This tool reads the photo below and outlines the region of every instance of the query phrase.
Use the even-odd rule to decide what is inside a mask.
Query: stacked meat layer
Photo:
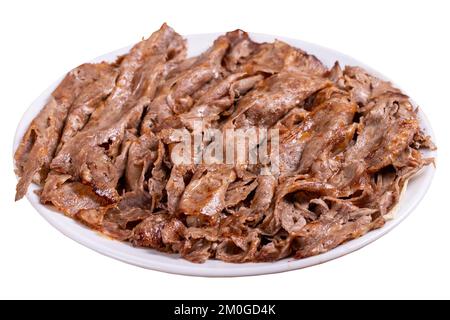
[[[112,63],[84,64],[71,71],[52,94],[47,104],[32,122],[15,153],[16,171],[19,176],[16,199],[22,198],[31,182],[41,184],[40,198],[43,203],[52,205],[65,214],[113,238],[130,242],[134,245],[176,253],[193,262],[202,262],[211,258],[229,262],[272,261],[291,256],[301,258],[319,254],[382,226],[396,204],[408,179],[433,159],[422,158],[420,148],[433,148],[432,142],[420,129],[416,111],[407,97],[389,83],[372,76],[360,68],[335,66],[329,70],[317,58],[283,42],[255,43],[240,29],[217,38],[209,49],[197,57],[186,58],[186,41],[166,24],[160,29]],[[183,129],[192,134],[195,121],[202,121],[203,127],[222,130],[254,127],[279,130],[279,172],[271,172],[265,164],[175,164],[170,153],[180,141],[173,138],[174,129]]]

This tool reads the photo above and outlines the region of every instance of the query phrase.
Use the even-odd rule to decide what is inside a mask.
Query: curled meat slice
[[[303,228],[300,236],[294,240],[293,247],[298,248],[295,253],[296,259],[304,258],[322,253],[330,250],[345,242],[359,237],[374,229],[379,228],[384,225],[384,219],[380,217],[379,219],[372,220],[371,216],[364,216],[354,221],[343,223],[338,220],[320,220],[309,223]]]
[[[171,247],[175,251],[179,252],[182,248],[184,240],[186,236],[185,235],[187,231],[186,227],[179,219],[173,218],[166,223],[161,231],[161,235],[163,243]]]
[[[133,208],[120,210],[116,207],[103,207],[105,208],[81,210],[74,216],[82,223],[107,235],[112,238],[119,240],[126,240],[131,236],[133,228],[148,217],[152,215],[151,211],[138,208]]]
[[[347,91],[349,91],[352,96],[353,100],[362,105],[368,104],[369,100],[377,97],[388,92],[395,93],[400,93],[400,90],[394,87],[390,82],[384,81],[367,73],[364,69],[357,67],[346,66],[343,72],[343,79],[340,83],[344,86]]]
[[[130,237],[131,243],[136,246],[148,247],[160,250],[164,250],[166,246],[163,241],[162,235],[162,231],[168,222],[168,215],[163,213],[159,214],[153,214],[148,217],[139,224],[134,228]]]
[[[257,50],[260,45],[250,39],[247,33],[239,29],[228,33],[226,35],[230,42],[230,48],[226,54],[224,58],[224,63],[227,70],[231,72],[235,72],[252,57],[252,54]]]
[[[323,108],[329,115],[320,114],[322,116],[315,115],[313,131],[310,138],[306,143],[303,149],[298,169],[300,173],[308,172],[312,164],[323,155],[326,158],[335,147],[343,143],[348,143],[353,136],[355,128],[352,123],[357,107],[351,100],[347,94],[343,92],[337,92],[332,88],[325,91],[332,91],[329,98],[316,108]]]
[[[173,214],[177,212],[180,200],[182,196],[186,186],[186,180],[190,180],[192,173],[194,170],[192,166],[175,165],[172,169],[169,179],[166,185],[167,197],[167,205],[169,213]]]
[[[68,182],[72,176],[62,174],[50,173],[48,177],[45,185],[41,193],[40,201],[45,204],[52,204],[59,210],[68,216],[73,217],[79,210],[95,209],[108,203],[101,197],[96,194],[90,187],[79,182]]]
[[[157,156],[152,168],[151,172],[151,176],[148,180],[148,192],[151,197],[151,208],[152,212],[155,208],[165,208],[165,205],[162,205],[160,201],[163,196],[164,190],[165,189],[168,177],[168,173],[165,167],[164,163],[166,155],[165,152],[165,147],[163,143],[159,140],[157,152]]]
[[[384,134],[383,140],[374,151],[370,154],[366,160],[369,167],[369,172],[374,172],[394,163],[394,159],[398,158],[400,154],[412,144],[415,135],[419,130],[419,123],[415,115],[414,109],[409,101],[402,101],[400,98],[399,101],[393,102],[397,104],[396,108],[398,108],[393,115],[395,119]],[[383,99],[384,95],[378,99]]]
[[[224,209],[225,205],[225,195],[229,185],[232,182],[237,178],[234,170],[231,166],[219,165],[214,167],[208,167],[207,172],[198,177],[194,176],[190,183],[187,186],[180,201],[179,206],[180,211],[187,215],[203,215],[213,217]]]
[[[190,96],[214,79],[219,79],[221,75],[222,65],[222,60],[229,46],[229,40],[225,37],[221,37],[216,40],[211,48],[193,60],[187,65],[185,65],[178,69],[159,91],[155,99],[149,106],[141,125],[141,132],[146,132],[164,124],[164,122],[175,115],[189,111],[194,103],[194,99]]]
[[[225,196],[225,207],[231,207],[237,205],[246,199],[252,191],[256,188],[258,184],[257,180],[253,179],[247,180],[241,180],[230,184]]]
[[[167,100],[169,105],[175,114],[183,113],[190,109],[191,105],[191,100],[190,96],[208,82],[214,79],[219,78],[222,66],[221,67],[222,60],[230,44],[228,39],[225,37],[219,37],[208,51],[201,55],[193,65],[186,71],[182,75],[178,77],[167,97]]]
[[[259,234],[256,230],[252,230],[245,234],[237,236],[231,236],[230,238],[223,241],[217,246],[215,257],[218,259],[228,262],[240,263],[248,261],[254,261],[258,253],[258,249],[260,242]]]
[[[302,208],[296,208],[294,204],[290,202],[283,198],[277,205],[277,210],[280,210],[281,214],[280,221],[281,221],[281,225],[285,230],[291,234],[295,234],[295,233],[300,231],[307,223],[305,218],[302,213]]]
[[[144,185],[145,175],[151,165],[156,161],[158,154],[158,149],[160,145],[160,142],[156,135],[151,132],[139,136],[139,138],[134,138],[131,143],[128,154],[125,176],[127,185],[127,189],[132,191],[137,190],[144,190]]]
[[[72,105],[76,109],[78,105],[89,105],[89,107],[95,107],[96,103],[111,92],[116,74],[113,68],[104,63],[99,64],[84,64],[69,72],[52,94],[49,101],[31,123],[15,153],[16,168],[16,172],[20,177],[17,187],[16,201],[24,196],[29,185],[33,181],[40,184],[44,182],[50,169],[50,164],[56,151],[67,116]],[[68,133],[64,131],[63,136],[66,137]],[[70,126],[71,117],[68,124],[65,126]]]
[[[61,150],[62,146],[86,125],[91,115],[97,107],[101,107],[105,100],[114,89],[118,72],[117,68],[113,65],[102,63],[97,65],[98,72],[94,81],[86,86],[75,100],[71,106],[68,113],[57,151]]]
[[[141,118],[144,108],[152,98],[164,74],[166,63],[169,58],[174,59],[184,54],[185,47],[184,40],[169,27],[164,24],[161,29],[153,34],[150,38],[139,43],[122,60],[119,67],[119,74],[115,89],[105,102],[104,108],[96,108],[85,128],[64,145],[52,162],[51,168],[61,173],[70,174],[74,180],[80,180],[84,183],[90,185],[97,194],[112,202],[118,201],[119,197],[116,188],[119,179],[123,171],[118,167],[117,160],[121,155],[126,159],[125,149],[123,145],[127,130],[136,130]]]
[[[307,172],[315,160],[323,153],[325,153],[341,142],[346,136],[346,129],[352,122],[356,109],[356,104],[352,102],[347,94],[335,88],[331,87],[323,90],[319,93],[318,100],[319,104],[313,107],[313,109],[297,127],[280,138],[280,168],[283,176],[295,172]],[[323,96],[330,97],[322,103]]]
[[[118,204],[89,207],[80,208],[74,215],[77,220],[86,225],[107,235],[112,238],[120,240],[126,240],[130,237],[132,229],[138,224],[151,215],[150,198],[148,194],[141,191],[134,192],[128,192],[124,194]]]
[[[204,126],[206,126],[210,123],[219,120],[221,114],[232,106],[236,98],[237,98],[251,89],[264,78],[262,75],[258,75],[247,77],[245,73],[235,73],[226,77],[226,78],[214,85],[205,92],[189,112],[184,113],[179,116],[182,123],[188,128],[193,129],[193,125],[194,121],[202,121]]]
[[[259,126],[269,127],[273,125],[293,108],[300,105],[312,94],[330,84],[328,80],[321,77],[315,77],[304,73],[283,71],[268,78],[261,82],[259,86],[244,96],[239,102],[235,113],[229,118],[228,122],[235,123],[236,127]]]
[[[276,40],[272,43],[262,43],[255,52],[242,67],[245,70],[249,73],[253,74],[258,72],[262,72],[270,74],[274,74],[284,70],[288,70],[321,76],[328,70],[315,56],[307,54],[307,53],[297,48],[295,48],[282,41]]]
[[[209,259],[212,255],[213,249],[212,251],[213,243],[205,239],[201,238],[199,239],[190,239],[184,242],[181,250],[180,251],[181,256],[185,259],[194,263],[202,263]]]
[[[322,181],[313,179],[306,175],[297,175],[281,180],[276,192],[273,209],[266,216],[261,225],[261,230],[268,235],[274,235],[281,229],[281,220],[285,211],[290,217],[286,215],[286,228],[291,229],[299,219],[298,217],[297,208],[290,206],[289,202],[285,202],[288,195],[302,191],[311,193],[316,195],[316,197],[327,196],[334,196],[338,193],[333,185],[326,183]]]
[[[255,194],[252,200],[251,209],[260,212],[264,212],[269,209],[272,202],[274,196],[277,183],[277,179],[272,175],[268,174],[258,176],[257,181],[258,185],[256,189]]]
[[[341,170],[334,176],[330,180],[331,183],[340,187],[341,189],[350,185],[356,181],[369,169],[369,172],[375,172],[391,164],[409,145],[413,143],[414,134],[418,131],[419,126],[412,106],[404,96],[393,93],[387,93],[371,101],[366,107],[367,111],[361,120],[359,131],[355,144],[349,147],[344,154],[345,159]]]
[[[275,236],[267,243],[262,246],[259,252],[257,257],[257,261],[262,261],[266,262],[279,260],[285,258],[291,254],[292,250],[291,248],[292,238],[287,235],[286,233],[280,232],[281,233]]]

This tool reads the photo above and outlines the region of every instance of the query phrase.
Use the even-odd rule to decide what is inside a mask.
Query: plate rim
[[[436,170],[434,166],[427,166],[419,175],[425,175],[421,191],[413,204],[401,215],[387,222],[382,228],[373,230],[359,238],[350,241],[324,253],[312,257],[296,260],[291,257],[274,262],[262,263],[247,263],[237,264],[214,260],[209,260],[203,264],[194,264],[178,258],[176,254],[168,254],[160,253],[153,249],[131,248],[135,250],[147,250],[149,254],[148,259],[144,259],[139,256],[130,254],[125,251],[110,249],[119,241],[108,239],[109,245],[101,243],[94,243],[88,238],[83,238],[73,225],[73,223],[97,235],[98,239],[106,239],[97,232],[84,226],[70,218],[66,217],[57,211],[35,200],[34,190],[39,188],[35,185],[29,187],[26,197],[33,207],[49,224],[67,237],[88,248],[108,257],[143,268],[174,274],[191,276],[212,277],[226,277],[251,276],[277,273],[302,269],[333,260],[358,250],[373,242],[390,232],[411,214],[420,203],[428,191],[434,178]],[[353,61],[353,65],[359,66],[378,77],[392,82],[398,89],[402,88],[378,71],[347,54],[313,43],[298,39],[261,33],[248,32],[251,38],[260,41],[264,39],[270,40],[277,39],[290,43],[300,43],[294,45],[302,49],[302,45],[332,54],[335,60],[345,59]],[[55,87],[59,84],[63,77],[61,76],[39,95],[23,113],[15,132],[12,152],[13,164],[15,169],[14,153],[19,143],[23,133],[29,125],[27,118],[34,118],[31,114],[37,114],[42,108],[42,101],[46,100]],[[110,61],[112,56],[116,56],[128,51],[131,45],[107,53],[90,60],[90,62]],[[430,122],[425,113],[419,107],[419,119],[426,129],[426,133],[436,142],[436,137]],[[214,38],[225,33],[199,33],[182,36],[190,42],[195,38],[199,39],[206,38]],[[170,263],[155,261],[152,257],[162,255],[167,256],[171,259]],[[69,219],[71,223],[66,226],[58,220],[65,221],[61,217]],[[428,153],[436,160],[438,155],[436,150]],[[413,105],[418,105],[411,97]],[[399,205],[403,202],[400,200]]]

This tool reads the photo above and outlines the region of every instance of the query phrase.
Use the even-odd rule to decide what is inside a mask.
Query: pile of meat
[[[256,43],[242,30],[230,32],[216,39],[210,48],[199,56],[186,58],[186,41],[166,24],[113,63],[84,64],[69,72],[52,94],[48,102],[30,125],[15,154],[18,177],[16,200],[22,198],[31,182],[42,185],[39,195],[42,203],[51,204],[66,215],[114,239],[128,241],[134,245],[178,254],[194,263],[216,258],[227,262],[272,261],[291,256],[299,258],[320,254],[383,225],[397,202],[408,179],[424,166],[433,162],[421,155],[420,148],[435,148],[419,126],[416,110],[406,96],[390,84],[371,75],[361,68],[335,65],[330,70],[315,57],[283,42]],[[272,173],[262,164],[206,164],[178,165],[171,160],[170,152],[179,141],[172,138],[171,130],[184,128],[191,132],[195,120],[202,120],[206,127],[218,129],[256,127],[279,128],[279,173]]]

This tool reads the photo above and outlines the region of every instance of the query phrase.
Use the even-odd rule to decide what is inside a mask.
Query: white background
[[[237,299],[372,298],[450,298],[450,186],[449,182],[450,112],[450,50],[449,46],[450,10],[449,1],[306,1],[193,1],[47,1],[0,1],[0,103],[1,107],[0,206],[0,298],[83,298],[212,299],[233,298]],[[96,253],[66,238],[42,219],[26,200],[14,203],[15,179],[13,172],[11,151],[14,132],[22,115],[31,102],[54,80],[72,68],[95,57],[138,41],[158,28],[165,21],[182,34],[224,31],[240,28],[248,31],[266,33],[302,39],[347,53],[390,77],[418,102],[434,127],[439,149],[438,170],[431,188],[417,209],[392,232],[366,247],[342,258],[303,270],[265,276],[218,279],[179,276],[146,270],[119,262]]]

